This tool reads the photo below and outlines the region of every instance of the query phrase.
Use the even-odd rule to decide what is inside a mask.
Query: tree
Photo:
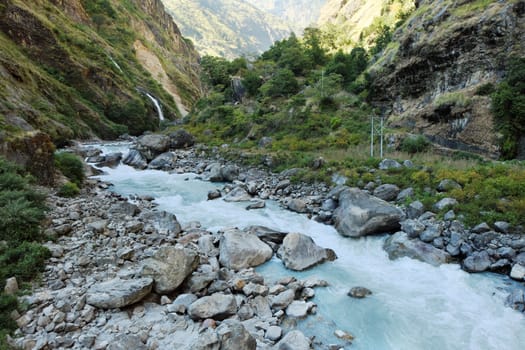
[[[292,71],[288,69],[284,68],[278,70],[272,79],[263,84],[259,90],[264,96],[273,97],[284,96],[288,96],[292,94],[297,92],[299,87],[298,83]]]
[[[322,34],[320,29],[316,28],[306,28],[304,31],[304,42],[306,49],[306,54],[310,59],[314,66],[317,65],[324,65],[326,62],[326,53],[321,44],[321,38]]]

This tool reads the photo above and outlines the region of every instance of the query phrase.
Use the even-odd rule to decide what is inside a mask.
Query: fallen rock
[[[148,164],[146,159],[138,150],[132,149],[128,152],[128,154],[123,158],[122,162],[125,164],[141,170],[146,168]]]
[[[351,297],[360,299],[372,294],[372,292],[368,289],[364,287],[354,287],[350,289],[350,291],[346,294]]]
[[[163,294],[168,294],[178,288],[183,282],[197,267],[199,263],[199,256],[193,250],[182,248],[166,246],[161,248],[155,253],[153,257],[148,259],[143,262],[142,271],[142,276],[154,278],[155,283],[154,288],[156,293]]]
[[[297,330],[294,330],[287,333],[274,347],[275,350],[311,350],[311,343],[310,339],[305,336],[302,332]]]
[[[180,129],[173,132],[168,135],[170,142],[170,148],[174,149],[178,149],[190,147],[194,145],[195,144],[195,140],[194,136],[190,134],[190,133],[183,129]]]
[[[297,198],[295,198],[288,201],[287,206],[288,209],[294,212],[301,213],[306,213],[307,211],[307,205],[305,201],[301,199]]]
[[[524,266],[520,264],[515,264],[512,268],[510,273],[510,277],[516,280],[518,280],[520,281],[525,279],[525,266]]]
[[[203,319],[212,318],[218,320],[222,320],[234,315],[237,311],[237,304],[234,296],[218,293],[216,293],[209,296],[202,297],[194,302],[189,306],[188,313],[192,319]]]
[[[170,140],[168,136],[159,134],[147,134],[149,135],[144,135],[138,138],[137,143],[136,149],[142,154],[145,159],[149,161],[153,160],[156,156],[168,151],[170,144]]]
[[[161,170],[168,170],[174,168],[176,163],[177,158],[174,152],[165,152],[155,157],[148,165],[148,169]]]
[[[395,185],[391,184],[383,184],[374,189],[373,194],[375,196],[383,200],[387,201],[391,201],[396,199],[400,191],[399,187]]]
[[[328,257],[327,250],[316,245],[311,237],[298,233],[289,233],[284,239],[282,244],[277,253],[285,266],[286,267],[292,270],[301,271],[325,261]]]
[[[221,344],[220,350],[254,350],[257,348],[257,344],[256,340],[246,329],[239,321],[233,320],[225,320],[216,330],[220,340]]]
[[[223,197],[223,200],[227,202],[233,202],[250,201],[252,198],[244,188],[240,187],[235,187],[233,190]]]
[[[434,266],[438,266],[442,264],[450,261],[450,255],[442,250],[436,248],[430,244],[422,242],[416,239],[410,239],[405,232],[399,232],[389,237],[384,243],[383,248],[388,254],[390,259],[396,259],[402,257],[408,257],[428,263]]]
[[[139,301],[151,292],[153,284],[153,279],[149,278],[144,278],[129,280],[123,280],[119,278],[116,278],[111,280],[93,285],[88,290],[86,294],[86,302],[91,305],[96,307],[105,309],[118,308],[133,304]]]
[[[272,248],[262,241],[255,235],[235,229],[230,229],[222,235],[219,246],[220,256],[219,261],[221,265],[234,270],[240,270],[248,267],[252,267],[260,265],[269,260],[273,254]]]
[[[358,237],[387,232],[399,229],[400,225],[399,223],[404,217],[403,211],[391,204],[372,196],[361,190],[356,188],[346,188],[339,196],[339,206],[334,212],[333,217],[337,231],[343,236]]]
[[[468,272],[482,272],[488,270],[492,262],[489,255],[487,251],[483,251],[479,252],[474,252],[463,261],[463,268]]]

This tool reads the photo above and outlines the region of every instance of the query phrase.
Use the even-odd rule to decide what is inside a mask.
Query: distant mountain
[[[317,24],[321,12],[321,9],[329,0],[250,0],[244,0],[247,2],[286,21],[297,35],[302,35],[304,28]]]
[[[258,55],[267,49],[276,41],[287,37],[291,31],[290,27],[282,20],[242,0],[163,0],[164,4],[182,31],[183,35],[193,40],[197,49],[201,55],[208,55],[221,56],[230,59],[244,55]]]

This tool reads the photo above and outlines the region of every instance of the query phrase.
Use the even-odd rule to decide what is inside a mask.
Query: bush
[[[13,241],[34,240],[39,238],[40,234],[39,224],[44,217],[45,211],[44,196],[31,188],[29,184],[30,178],[23,176],[21,170],[12,164],[0,158],[0,240]]]
[[[62,173],[67,178],[78,186],[81,186],[85,178],[84,170],[84,166],[82,160],[77,156],[71,153],[65,152],[55,153],[55,165]]]
[[[400,148],[403,152],[407,152],[408,153],[413,154],[426,151],[429,147],[430,146],[430,142],[423,136],[421,135],[417,135],[419,136],[410,136],[403,139],[401,143]]]
[[[57,194],[62,197],[73,197],[77,196],[80,192],[80,190],[77,185],[77,184],[72,182],[68,182],[62,186],[59,190]]]
[[[16,277],[19,282],[30,281],[45,269],[45,260],[50,257],[50,253],[48,249],[37,243],[29,242],[23,242],[21,243],[14,243],[5,245],[0,248],[0,281],[2,281],[2,287],[8,277]]]

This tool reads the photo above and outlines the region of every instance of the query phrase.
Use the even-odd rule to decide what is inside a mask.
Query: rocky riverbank
[[[276,254],[288,269],[299,270],[336,258],[333,251],[318,246],[305,235],[284,233],[261,227],[251,227],[242,231],[234,228],[211,233],[197,223],[179,223],[173,214],[157,210],[150,197],[124,198],[108,191],[108,184],[91,179],[79,198],[70,199],[50,196],[51,218],[47,233],[56,239],[47,244],[53,255],[43,277],[43,286],[24,298],[29,310],[18,318],[19,329],[13,344],[28,349],[72,348],[77,349],[278,349],[343,348],[351,342],[350,332],[333,329],[341,341],[337,344],[318,344],[293,328],[295,321],[315,312],[317,306],[309,300],[315,295],[315,288],[327,285],[321,280],[298,281],[289,277],[268,285],[253,269]],[[296,169],[273,175],[262,168],[243,168],[217,157],[213,160],[199,147],[178,149],[173,140],[147,136],[148,147],[139,138],[136,149],[122,160],[139,168],[152,168],[181,173],[193,172],[208,180],[222,182],[207,198],[246,202],[247,209],[254,210],[264,206],[267,199],[279,201],[282,206],[335,226],[342,235],[356,237],[384,232],[397,232],[385,241],[385,249],[391,258],[407,256],[435,265],[456,260],[467,271],[492,271],[510,273],[513,278],[523,280],[525,257],[525,241],[520,234],[504,232],[504,222],[493,228],[483,225],[467,230],[452,215],[441,221],[433,213],[424,211],[421,203],[413,202],[405,207],[398,203],[411,190],[376,184],[358,190],[340,186],[331,189],[323,184],[293,184],[290,179]],[[102,155],[95,149],[82,149],[89,161],[106,166],[115,166],[123,159],[121,154]],[[509,298],[509,305],[522,311],[524,307],[523,291],[516,290]]]

